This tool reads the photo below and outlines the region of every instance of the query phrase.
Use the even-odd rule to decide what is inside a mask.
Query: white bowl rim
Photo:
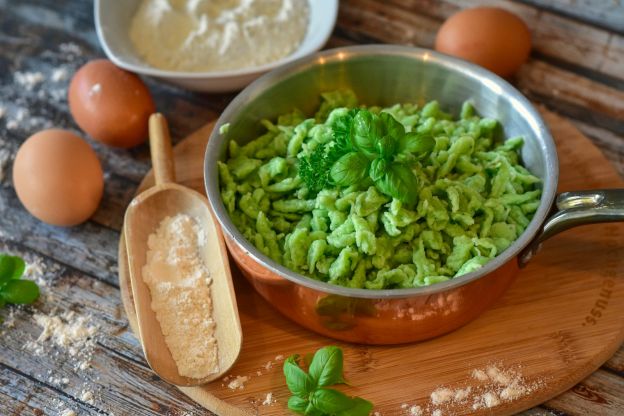
[[[115,65],[135,73],[163,78],[174,78],[192,80],[198,79],[205,80],[214,80],[226,78],[250,76],[263,73],[311,54],[322,48],[332,34],[338,15],[339,0],[308,0],[309,8],[320,7],[325,8],[327,15],[326,24],[322,27],[323,31],[322,36],[318,36],[316,41],[308,44],[303,43],[291,54],[279,60],[259,66],[223,71],[183,71],[163,70],[147,65],[137,65],[128,62],[113,52],[108,42],[101,23],[101,8],[118,2],[105,0],[94,0],[94,17],[97,36],[106,55]]]

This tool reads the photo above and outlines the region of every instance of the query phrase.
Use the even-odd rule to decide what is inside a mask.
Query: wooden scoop
[[[161,378],[170,383],[181,386],[191,386],[203,384],[218,378],[228,371],[237,359],[241,348],[242,334],[226,249],[221,235],[216,227],[206,198],[198,192],[176,184],[171,144],[165,118],[160,114],[153,114],[149,121],[150,147],[156,185],[137,196],[130,204],[126,212],[124,222],[131,286],[137,313],[139,332],[145,356],[150,366]],[[213,302],[212,317],[216,323],[215,336],[217,342],[219,371],[201,379],[191,378],[180,375],[177,366],[167,345],[158,320],[151,306],[151,297],[149,288],[143,279],[142,270],[146,262],[148,236],[155,232],[164,218],[174,216],[181,213],[187,214],[197,221],[207,240],[201,254],[212,278],[211,289],[211,297]]]

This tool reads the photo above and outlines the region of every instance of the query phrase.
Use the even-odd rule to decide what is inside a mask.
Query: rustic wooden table
[[[67,109],[66,88],[75,69],[90,59],[104,56],[94,32],[92,2],[61,0],[0,1],[0,250],[23,256],[30,263],[29,276],[40,283],[44,296],[32,307],[3,309],[4,322],[0,327],[0,415],[82,414],[149,415],[197,415],[209,413],[153,374],[145,362],[138,341],[129,330],[122,308],[117,277],[117,245],[124,211],[142,177],[150,167],[147,146],[128,151],[115,150],[91,141],[106,169],[105,199],[92,219],[81,226],[66,229],[45,225],[32,218],[22,207],[12,186],[11,167],[16,148],[30,135],[43,128],[54,126],[78,131]],[[494,0],[352,0],[341,2],[338,24],[327,47],[364,43],[395,43],[432,47],[437,29],[445,18],[461,8],[482,4],[497,4],[520,14],[532,29],[534,46],[532,56],[512,82],[535,102],[568,118],[599,147],[624,176],[624,5],[618,0],[589,1],[549,0],[498,1]],[[624,349],[620,349],[605,365],[575,387],[539,407],[526,411],[524,415],[624,415]],[[147,80],[158,107],[169,118],[173,136],[181,138],[217,116],[234,95],[198,95]],[[64,347],[62,339],[42,339],[40,324],[55,315],[71,329],[97,330],[91,339]]]

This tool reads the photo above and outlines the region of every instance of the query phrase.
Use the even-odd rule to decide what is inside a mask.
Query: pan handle
[[[541,232],[536,237],[520,254],[518,258],[520,267],[524,267],[540,249],[543,241],[563,231],[576,226],[595,223],[624,221],[624,189],[605,189],[603,190],[593,190],[566,192],[559,194],[549,216],[543,225]]]

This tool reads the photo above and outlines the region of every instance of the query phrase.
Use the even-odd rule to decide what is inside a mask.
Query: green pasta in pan
[[[435,100],[421,107],[411,103],[397,104],[387,108],[359,106],[354,92],[341,90],[322,94],[320,107],[312,119],[297,111],[279,117],[276,122],[262,120],[266,133],[243,145],[230,140],[227,161],[218,165],[222,199],[233,222],[244,237],[270,258],[307,277],[347,287],[371,289],[411,288],[442,282],[479,269],[511,245],[527,226],[539,204],[541,193],[541,181],[520,164],[521,136],[503,141],[501,125],[495,120],[479,117],[470,102],[464,103],[458,120],[442,111]]]

